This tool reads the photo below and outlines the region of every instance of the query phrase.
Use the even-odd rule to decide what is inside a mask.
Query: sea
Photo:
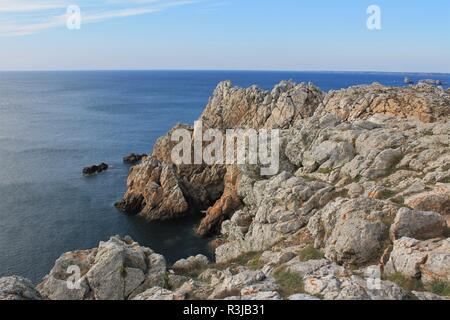
[[[376,82],[387,85],[404,86],[404,78],[408,77],[414,81],[421,79],[438,79],[450,83],[450,74],[438,74],[353,72],[197,71],[53,71],[49,72],[0,72],[0,276],[19,275],[38,283],[51,269],[56,259],[64,252],[91,248],[115,235],[129,235],[138,242],[164,255],[169,263],[199,253],[212,257],[209,240],[197,237],[194,230],[202,216],[202,212],[193,212],[181,219],[161,222],[148,222],[137,216],[129,216],[117,211],[113,205],[126,192],[126,181],[131,166],[122,163],[122,157],[130,153],[151,153],[154,142],[177,123],[191,124],[198,118],[217,84],[224,80],[231,80],[234,85],[246,87],[254,84],[269,91],[278,81],[290,79],[299,82],[312,82],[325,91]],[[105,162],[111,166],[107,172],[91,177],[82,177],[82,167]]]

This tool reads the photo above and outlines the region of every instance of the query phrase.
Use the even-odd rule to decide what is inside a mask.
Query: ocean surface
[[[173,221],[151,223],[117,212],[113,205],[125,191],[127,175],[130,167],[122,163],[122,157],[132,152],[150,154],[154,141],[177,123],[193,123],[200,115],[218,82],[229,79],[236,85],[247,86],[255,84],[267,90],[284,78],[314,83],[324,90],[337,89],[359,84],[368,84],[376,81],[388,85],[402,86],[405,75],[414,80],[429,78],[450,82],[450,75],[416,74],[294,72],[132,71],[83,72],[0,72],[0,276],[16,274],[29,278],[36,283],[49,272],[57,258],[66,251],[90,248],[116,234],[131,236],[142,245],[148,246],[165,256],[169,262],[198,253],[211,255],[207,240],[195,236],[194,229],[202,213],[193,213],[187,217]],[[81,175],[82,167],[105,162],[111,165],[110,171],[87,179]]]

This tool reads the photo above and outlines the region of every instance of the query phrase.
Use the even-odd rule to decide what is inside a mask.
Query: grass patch
[[[304,293],[304,286],[303,279],[300,275],[295,273],[289,272],[283,269],[274,272],[274,277],[277,283],[280,288],[279,291],[282,296],[286,298],[291,295],[299,293]]]
[[[323,252],[315,248],[311,245],[308,246],[298,252],[299,257],[301,261],[317,260],[322,259],[325,257]]]
[[[264,266],[262,262],[260,260],[262,253],[260,252],[249,252],[251,253],[246,253],[226,263],[214,264],[216,265],[212,266],[219,270],[223,270],[234,265],[243,266],[247,267],[251,269],[256,270],[261,268]]]
[[[362,177],[359,173],[353,180],[353,182],[356,182],[357,183],[361,181]]]
[[[318,173],[323,174],[329,174],[333,172],[333,169],[331,168],[319,168]]]
[[[386,200],[392,198],[394,195],[395,197],[395,192],[391,190],[387,189],[383,189],[385,190],[380,191],[378,197],[378,199],[382,200]]]
[[[417,279],[406,277],[402,274],[398,272],[391,275],[385,276],[384,279],[385,280],[393,282],[397,284],[401,287],[409,291],[423,291],[424,287],[421,281]]]
[[[432,293],[442,296],[450,296],[450,287],[449,283],[443,282],[436,282],[432,284],[430,289]]]

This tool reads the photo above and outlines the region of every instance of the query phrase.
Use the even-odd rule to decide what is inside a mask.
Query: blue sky
[[[0,70],[122,69],[230,69],[263,70],[402,71],[421,72],[450,72],[450,1],[446,0],[278,0],[40,0],[0,0]],[[69,30],[66,26],[67,5],[78,5],[81,10],[81,30]],[[368,5],[378,5],[381,10],[381,30],[369,30],[366,26]]]

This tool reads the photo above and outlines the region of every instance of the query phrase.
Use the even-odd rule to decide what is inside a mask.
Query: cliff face
[[[342,175],[334,171],[334,179],[348,177],[354,180],[362,172],[348,169],[363,158],[377,156],[363,145],[371,142],[380,152],[385,150],[384,157],[400,157],[404,154],[398,149],[402,143],[409,143],[421,135],[414,133],[421,124],[445,121],[450,117],[450,95],[445,91],[432,85],[422,84],[405,88],[386,87],[378,84],[353,87],[326,94],[312,84],[299,84],[283,81],[268,92],[254,87],[244,89],[233,87],[230,82],[223,82],[219,84],[200,118],[204,127],[222,130],[237,128],[270,129],[282,129],[282,140],[281,169],[293,174],[299,169],[309,174],[332,170],[346,166]],[[116,206],[123,211],[133,214],[138,213],[150,219],[167,219],[181,215],[191,207],[207,210],[207,215],[199,226],[198,233],[205,236],[219,230],[221,222],[231,217],[235,210],[243,205],[237,186],[243,174],[253,179],[252,168],[218,165],[172,165],[171,152],[176,143],[171,141],[171,134],[176,129],[183,128],[193,132],[193,127],[177,125],[172,131],[157,141],[151,157],[132,169],[128,181],[128,191]],[[391,168],[375,168],[365,174],[374,177]],[[377,146],[392,133],[401,140]],[[401,137],[397,126],[409,126],[410,135]],[[374,121],[365,121],[374,116]],[[162,178],[160,172],[165,172]]]
[[[272,177],[262,177],[256,173],[254,165],[176,165],[171,162],[171,151],[175,144],[170,140],[171,132],[158,140],[151,156],[131,170],[128,180],[128,190],[118,207],[127,212],[142,215],[150,219],[169,219],[183,214],[192,206],[208,209],[197,230],[200,235],[216,234],[216,264],[210,263],[202,255],[181,260],[167,268],[163,257],[127,238],[115,237],[91,250],[67,253],[57,260],[54,268],[38,287],[39,293],[26,280],[13,277],[0,279],[0,298],[99,299],[285,299],[308,300],[317,299],[442,299],[449,294],[450,272],[450,93],[427,83],[405,88],[385,87],[377,84],[324,93],[311,84],[280,83],[270,92],[255,88],[239,89],[224,81],[218,86],[201,117],[204,127],[225,130],[231,128],[280,128],[280,172]],[[79,265],[82,276],[79,289],[67,291],[68,265]],[[183,128],[192,133],[192,126],[177,125],[174,129]]]

